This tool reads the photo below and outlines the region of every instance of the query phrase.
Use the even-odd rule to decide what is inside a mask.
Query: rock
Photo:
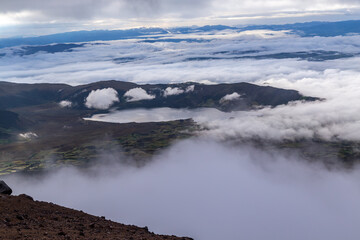
[[[11,195],[12,194],[12,190],[4,181],[0,180],[0,194],[2,194]]]

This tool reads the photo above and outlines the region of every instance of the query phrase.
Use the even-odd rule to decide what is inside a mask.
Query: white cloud
[[[199,83],[206,85],[216,85],[217,83],[213,81],[206,79],[204,80],[200,80]]]
[[[38,135],[36,133],[32,132],[28,132],[24,133],[21,133],[18,135],[20,139],[25,140],[30,140],[38,137]]]
[[[186,93],[193,92],[195,89],[195,85],[191,85],[187,87],[185,91]]]
[[[60,107],[64,108],[69,107],[73,106],[72,105],[72,102],[70,101],[65,100],[63,101],[62,101],[59,103]]]
[[[155,96],[153,95],[148,94],[144,89],[140,88],[135,88],[128,90],[124,95],[124,97],[126,97],[128,102],[131,102],[143,100],[150,100],[155,98]]]
[[[107,109],[113,105],[114,103],[119,101],[118,96],[118,94],[116,90],[112,88],[106,88],[102,89],[92,90],[86,99],[85,102],[86,107],[90,108],[101,109]]]
[[[164,97],[175,95],[179,95],[185,92],[184,91],[184,90],[181,89],[177,87],[173,88],[169,87],[167,87],[164,92]]]
[[[220,103],[221,103],[229,101],[233,101],[238,99],[242,96],[236,92],[233,92],[235,93],[225,95],[225,96],[220,99]]]

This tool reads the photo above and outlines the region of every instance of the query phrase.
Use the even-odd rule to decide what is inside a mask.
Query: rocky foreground
[[[149,240],[162,239],[173,240],[177,239],[190,240],[190,238],[182,238],[174,236],[157,235],[151,232],[146,228],[126,225],[107,220],[103,217],[98,217],[87,214],[81,211],[70,209],[46,202],[35,201],[30,197],[26,195],[12,196],[0,194],[0,239],[8,240],[11,239],[50,239],[54,240],[59,239],[82,239],[93,240],[98,239],[125,240]]]

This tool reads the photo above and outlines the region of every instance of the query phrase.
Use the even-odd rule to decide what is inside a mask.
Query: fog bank
[[[286,239],[298,240],[311,239],[352,239],[357,240],[360,236],[358,225],[360,218],[360,209],[357,205],[360,201],[360,173],[357,169],[349,172],[341,170],[335,171],[328,171],[319,164],[309,164],[295,156],[288,156],[274,152],[263,152],[248,146],[236,147],[225,146],[218,143],[199,140],[188,140],[179,143],[158,156],[150,163],[141,169],[119,164],[111,164],[96,168],[96,175],[85,174],[73,169],[63,169],[45,178],[37,180],[10,176],[5,179],[14,190],[15,194],[26,193],[39,200],[49,201],[121,222],[143,226],[148,226],[150,230],[157,233],[187,236],[202,240],[221,239],[273,240]],[[114,157],[110,155],[103,158],[104,162]]]
[[[225,113],[213,108],[182,109],[179,109],[163,107],[164,108],[142,109],[135,109],[115,111],[111,112],[108,114],[96,114],[89,118],[84,118],[84,120],[116,123],[124,123],[135,122],[139,123],[150,122],[154,122],[171,121],[191,118],[197,121],[206,121],[210,118],[217,119],[224,119],[229,118],[235,114],[229,113]]]

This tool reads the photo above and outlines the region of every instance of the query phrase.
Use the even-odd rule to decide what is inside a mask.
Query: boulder
[[[12,194],[12,190],[4,181],[0,180],[0,194],[2,194],[11,195]]]

